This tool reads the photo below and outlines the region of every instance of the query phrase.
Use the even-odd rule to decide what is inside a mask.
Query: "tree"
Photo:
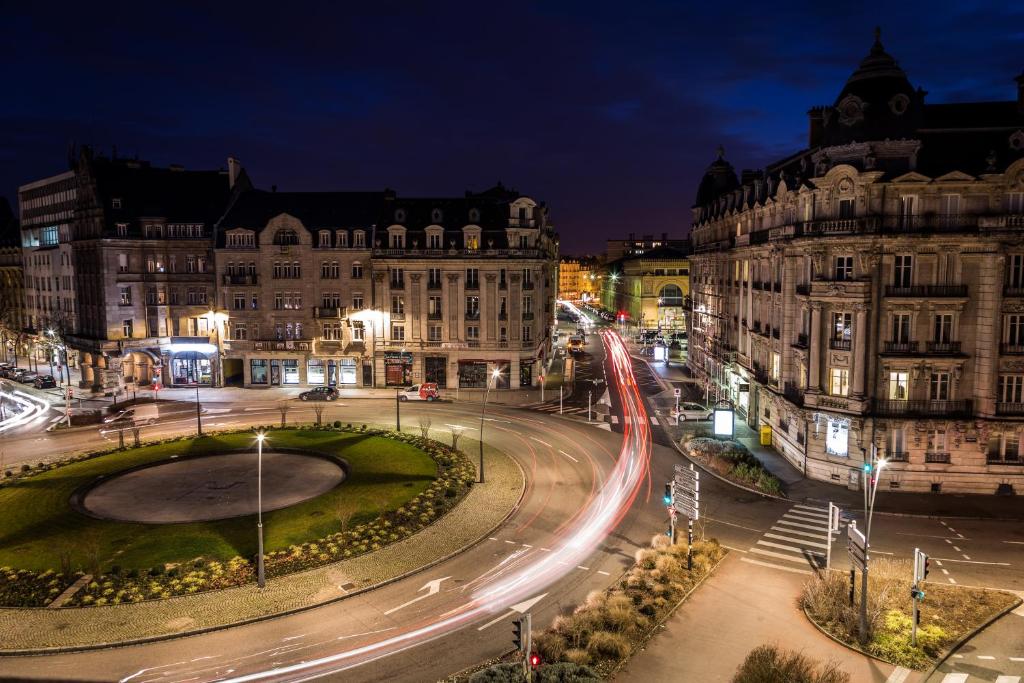
[[[418,418],[418,422],[421,433],[422,438],[427,439],[429,436],[429,431],[431,427],[432,423],[430,417],[426,416],[422,416]]]
[[[352,520],[359,510],[359,507],[354,500],[347,497],[340,497],[335,505],[335,513],[340,524],[340,530],[342,534],[347,532]]]
[[[281,428],[285,428],[287,423],[287,416],[290,409],[290,405],[287,401],[283,401],[278,404],[278,409],[281,415],[281,422],[280,424]]]
[[[313,408],[315,416],[317,427],[322,426],[322,418],[324,411],[324,406],[320,404],[316,404]]]
[[[451,432],[452,444],[452,448],[457,450],[457,446],[458,442],[462,435],[463,429],[461,426],[455,425],[450,425]]]

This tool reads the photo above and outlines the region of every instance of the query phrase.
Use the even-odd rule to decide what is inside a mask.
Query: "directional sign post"
[[[674,478],[671,484],[672,494],[672,509],[677,512],[687,517],[688,535],[688,541],[687,560],[688,570],[692,570],[693,522],[699,518],[699,473],[691,463],[688,468],[682,465],[677,464],[674,469]]]
[[[852,564],[863,572],[866,571],[868,564],[868,545],[865,535],[857,529],[855,523],[851,522],[847,528],[848,536],[848,550]]]
[[[830,564],[832,540],[832,536],[834,532],[838,532],[840,527],[840,516],[841,512],[839,507],[830,502],[828,510],[828,526],[826,542],[827,543],[826,558],[826,571],[830,571]]]

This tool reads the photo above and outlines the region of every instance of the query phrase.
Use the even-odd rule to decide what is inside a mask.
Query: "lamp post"
[[[870,547],[870,541],[874,506],[880,477],[881,470],[886,466],[887,462],[884,458],[878,458],[877,447],[872,443],[870,460],[866,462],[862,470],[864,497],[864,511],[866,523],[865,534],[866,556]],[[862,574],[859,634],[861,642],[866,642],[867,636],[867,610],[869,567],[866,557]]]
[[[258,521],[257,525],[258,535],[257,576],[258,588],[265,588],[264,544],[263,537],[262,508],[262,447],[265,437],[265,433],[261,431],[257,433],[258,455]]]
[[[401,396],[401,387],[396,387],[396,432],[401,432],[400,416]]]
[[[491,384],[489,381],[486,387],[484,400],[482,405],[480,425],[479,456],[479,483],[484,483],[484,444],[483,440],[484,432],[485,412]],[[496,368],[492,371],[490,379],[496,381],[500,374],[500,370]]]
[[[196,405],[197,427],[197,432],[198,436],[202,436],[201,409],[199,394],[199,386],[198,381],[195,386],[196,388],[196,400],[195,398]]]

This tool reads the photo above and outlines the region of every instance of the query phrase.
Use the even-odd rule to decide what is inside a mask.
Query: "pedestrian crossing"
[[[798,574],[812,574],[816,569],[825,568],[828,543],[828,508],[799,504],[791,507],[764,532],[741,560],[748,563]],[[836,547],[835,539],[838,532],[833,532],[833,553]]]
[[[972,676],[967,673],[946,673],[941,680],[941,683],[970,683],[973,681],[981,682],[982,681],[993,681],[989,678],[980,676]],[[1021,683],[1022,677],[1018,675],[999,675],[994,679],[994,683]],[[934,676],[933,678],[928,680],[934,680]]]

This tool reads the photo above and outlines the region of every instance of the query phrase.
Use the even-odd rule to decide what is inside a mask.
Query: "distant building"
[[[931,105],[877,40],[841,90],[832,106],[811,109],[808,146],[762,170],[737,176],[721,151],[701,181],[693,211],[693,320],[687,363],[713,395],[730,399],[750,427],[770,427],[774,447],[808,476],[852,488],[860,486],[862,466],[875,448],[887,460],[882,485],[891,489],[941,492],[1020,493],[1024,484],[1024,97],[1024,75],[1017,77],[1017,98],[1011,101]]]
[[[639,238],[632,234],[625,240],[608,240],[606,244],[605,262],[611,262],[627,257],[639,256],[661,247],[670,247],[686,251],[690,249],[689,239],[669,239],[667,232],[662,234],[660,238],[653,235],[645,235]]]
[[[601,301],[604,307],[615,314],[620,322],[642,329],[675,330],[680,331],[686,330],[690,290],[690,259],[689,243],[685,240],[672,240],[674,245],[642,246],[628,249],[625,255],[606,264],[601,283]]]
[[[21,243],[18,224],[6,199],[0,197],[0,359],[9,362],[15,362],[15,350],[19,356],[25,353],[24,342],[24,279]]]
[[[558,278],[558,298],[571,301],[577,300],[581,298],[581,268],[579,260],[570,258],[564,258],[559,261]]]

